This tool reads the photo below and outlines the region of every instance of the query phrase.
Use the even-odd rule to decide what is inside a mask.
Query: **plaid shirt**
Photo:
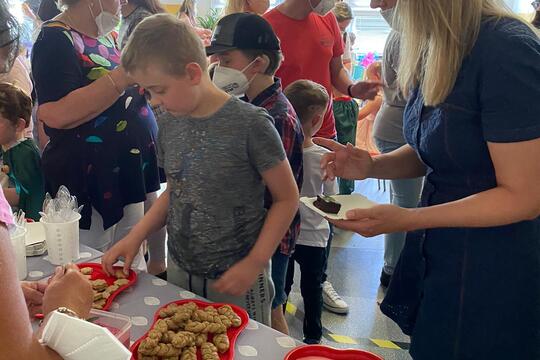
[[[295,179],[299,190],[301,189],[303,178],[303,147],[304,135],[299,121],[294,109],[282,91],[281,81],[276,77],[274,84],[266,89],[251,101],[253,105],[265,108],[274,119],[275,126],[282,140],[283,145]],[[286,255],[292,255],[300,229],[300,214],[297,212],[290,227],[281,243],[280,252]],[[266,190],[265,199],[265,206],[268,210],[272,204],[272,199],[268,190]]]

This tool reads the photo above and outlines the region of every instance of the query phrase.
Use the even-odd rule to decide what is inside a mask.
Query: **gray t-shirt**
[[[373,137],[385,141],[401,144],[405,143],[403,132],[403,114],[407,101],[399,89],[397,82],[397,69],[399,61],[400,34],[393,30],[389,35],[385,46],[382,69],[382,74],[385,84],[383,96],[383,103],[378,113],[374,123],[373,132]]]
[[[249,253],[256,241],[265,219],[264,198],[265,186],[262,180],[261,173],[274,167],[286,158],[282,143],[271,118],[265,110],[232,97],[224,106],[211,116],[204,118],[193,118],[188,116],[176,117],[168,113],[163,116],[158,136],[158,152],[159,164],[165,169],[170,196],[167,224],[169,253],[178,265],[187,272],[208,278],[216,278]]]

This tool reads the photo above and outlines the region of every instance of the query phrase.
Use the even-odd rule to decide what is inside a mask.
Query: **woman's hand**
[[[392,205],[381,205],[366,209],[355,209],[351,210],[346,213],[347,220],[340,220],[326,219],[339,228],[355,232],[365,237],[372,237],[380,234],[384,234],[409,231],[417,229],[416,213],[415,209],[407,209]]]
[[[21,281],[21,286],[29,313],[31,317],[38,313],[42,312],[43,297],[48,285],[47,282],[39,282]]]
[[[321,167],[324,171],[323,180],[333,180],[337,177],[353,180],[362,180],[369,177],[373,164],[373,160],[371,156],[367,151],[354,147],[352,144],[342,145],[332,140],[321,138],[315,138],[314,142],[318,145],[328,148],[331,152],[324,155],[321,161]]]
[[[46,315],[60,307],[65,307],[70,309],[76,313],[82,318],[88,318],[93,301],[93,291],[90,283],[79,271],[76,265],[70,264],[63,267],[57,267],[55,273],[52,277],[46,290],[43,299],[43,313]]]

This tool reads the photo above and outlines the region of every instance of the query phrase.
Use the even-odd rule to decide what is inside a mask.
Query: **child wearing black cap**
[[[303,134],[301,125],[293,108],[282,91],[281,81],[274,76],[282,61],[282,56],[278,39],[267,21],[255,14],[238,13],[223,17],[218,23],[214,32],[211,43],[206,49],[207,55],[214,55],[220,61],[213,69],[213,82],[224,91],[238,96],[245,95],[244,99],[254,105],[265,108],[274,119],[274,124],[281,138],[299,190],[302,184],[302,154]],[[287,296],[284,290],[289,256],[293,253],[300,226],[300,215],[298,212],[272,259],[272,277],[276,291],[272,307],[272,328],[287,334],[288,328],[283,313],[283,309]],[[269,208],[272,204],[272,197],[267,190],[264,207]]]
[[[215,86],[210,79],[203,44],[190,26],[170,15],[160,14],[145,19],[135,29],[122,55],[122,64],[130,76],[150,93],[153,105],[161,105],[169,112],[162,117],[158,137],[158,158],[167,175],[167,189],[130,233],[104,255],[102,262],[105,270],[112,273],[112,266],[121,255],[125,258],[125,272],[129,267],[137,250],[147,236],[167,224],[169,257],[167,273],[168,281],[215,302],[236,304],[246,309],[252,319],[270,325],[271,301],[273,297],[273,285],[270,278],[269,261],[298,209],[298,190],[278,134],[273,125],[271,117],[263,110],[227,94]],[[265,184],[275,202],[267,212],[264,206]]]

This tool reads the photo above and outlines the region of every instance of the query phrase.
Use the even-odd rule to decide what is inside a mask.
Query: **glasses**
[[[540,0],[535,0],[537,1],[533,1],[531,4],[536,11],[540,10]]]

